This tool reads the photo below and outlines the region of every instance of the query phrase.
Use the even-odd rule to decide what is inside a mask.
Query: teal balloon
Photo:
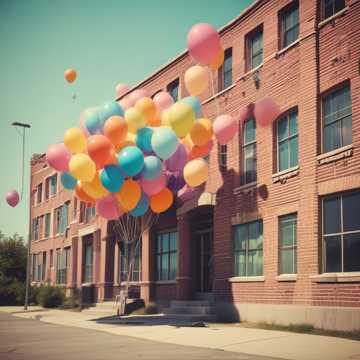
[[[181,99],[181,101],[186,103],[192,107],[194,112],[196,116],[196,118],[198,118],[202,117],[202,113],[201,104],[197,97],[191,96]]]
[[[109,117],[114,116],[124,116],[124,111],[120,104],[118,102],[114,101],[109,101],[102,106],[99,111],[99,119],[102,126],[103,126],[105,122]]]
[[[60,176],[61,182],[64,188],[67,189],[71,190],[75,188],[77,184],[77,179],[73,177],[70,173],[66,172],[62,172]]]
[[[137,205],[130,213],[132,216],[137,217],[141,216],[145,214],[149,207],[149,200],[147,196],[143,191],[140,199]]]
[[[178,144],[178,139],[174,131],[169,128],[165,127],[161,128],[155,129],[151,140],[151,143],[153,150],[157,156],[164,160],[168,159],[172,155],[174,154],[177,148]]]
[[[114,165],[108,165],[103,168],[103,169],[100,174],[100,180],[103,186],[110,192],[114,193],[119,192],[124,182],[124,177],[122,172],[120,166]]]
[[[84,121],[84,123],[85,127],[90,134],[93,135],[101,132],[101,128],[102,128],[98,111],[92,111],[91,113],[87,115]]]
[[[152,180],[156,178],[161,174],[163,166],[162,165],[162,161],[157,157],[152,155],[150,156],[145,157],[144,162],[144,166],[142,172],[142,177],[148,180]]]
[[[142,151],[147,152],[151,152],[152,150],[151,140],[153,133],[153,129],[152,129],[148,127],[146,127],[139,129],[137,132],[136,140],[136,144]]]
[[[134,146],[128,146],[123,148],[117,156],[120,167],[123,172],[128,176],[134,176],[141,172],[143,168],[144,164],[144,157],[142,151],[138,147]]]

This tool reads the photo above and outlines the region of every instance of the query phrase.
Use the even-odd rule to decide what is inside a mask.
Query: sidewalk
[[[157,316],[155,321],[145,321],[146,325],[142,323],[147,316],[131,317],[131,319],[139,319],[138,324],[125,325],[113,320],[108,321],[104,319],[99,322],[95,314],[84,314],[80,312],[76,312],[61,310],[47,310],[32,306],[29,311],[25,313],[21,307],[0,307],[0,311],[5,311],[19,317],[36,319],[49,323],[90,329],[107,332],[112,334],[129,336],[156,341],[181,345],[203,347],[235,352],[240,352],[254,355],[297,360],[360,360],[360,342],[346,339],[331,337],[247,328],[218,324],[212,324],[208,327],[202,328],[165,325],[155,325],[161,317]]]

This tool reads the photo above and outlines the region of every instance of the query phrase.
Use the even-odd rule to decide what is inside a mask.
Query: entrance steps
[[[208,295],[207,293],[200,293],[195,295],[195,300],[176,300],[170,301],[170,305],[168,308],[164,308],[163,311],[167,316],[174,318],[182,319],[193,322],[216,322],[216,312],[213,294]]]

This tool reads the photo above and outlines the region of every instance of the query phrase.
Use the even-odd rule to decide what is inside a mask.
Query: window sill
[[[297,274],[281,274],[276,277],[276,280],[280,282],[292,282],[297,280]]]
[[[159,281],[154,281],[154,284],[159,285],[164,285],[177,284],[177,281],[175,280],[157,280]]]
[[[346,6],[345,8],[339,11],[333,15],[325,19],[320,22],[319,21],[318,27],[319,29],[326,25],[327,24],[331,22],[337,18],[343,16],[349,10],[349,6]]]
[[[337,283],[356,282],[360,282],[360,272],[344,272],[342,273],[325,273],[317,275],[310,276],[310,278],[312,282],[323,283]]]
[[[299,166],[295,166],[295,167],[290,168],[276,173],[272,175],[273,184],[274,183],[280,182],[281,184],[286,183],[288,179],[297,176],[299,173]]]
[[[256,188],[257,184],[257,182],[250,182],[252,183],[248,183],[235,188],[234,188],[233,192],[235,193],[233,194],[237,194],[245,190],[250,189]]]
[[[263,282],[265,281],[265,277],[263,276],[250,276],[246,277],[239,276],[241,277],[232,277],[227,280],[232,283],[241,282]]]
[[[317,164],[320,165],[327,164],[341,159],[351,157],[353,154],[353,145],[351,144],[346,146],[345,146],[335,150],[322,154],[318,155],[316,159],[317,160]]]
[[[300,43],[300,39],[299,38],[292,43],[276,52],[275,57],[275,58],[279,58],[281,55],[285,53],[289,50],[296,46]]]
[[[238,78],[236,81],[237,82],[241,80],[245,81],[246,80],[252,75],[262,68],[263,67],[263,63],[254,68],[250,70]]]
[[[232,84],[226,88],[218,92],[212,96],[208,98],[201,103],[201,105],[203,105],[222,95],[236,86],[236,83],[234,83]]]

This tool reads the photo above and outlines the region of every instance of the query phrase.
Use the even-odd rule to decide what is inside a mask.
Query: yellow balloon
[[[69,163],[69,170],[71,174],[72,175],[77,179],[83,181],[88,182],[92,181],[96,174],[96,167],[95,163],[88,155],[83,153],[79,153],[72,156]]]
[[[86,149],[86,138],[82,130],[78,128],[71,128],[67,130],[66,131],[64,137],[64,143],[70,152],[75,153],[80,153],[85,151]]]
[[[103,187],[98,173],[97,172],[92,181],[88,182],[82,182],[82,187],[85,193],[91,197],[95,199],[100,199],[108,195],[109,192]]]
[[[134,209],[137,205],[141,197],[141,188],[139,184],[135,181],[131,179],[126,179],[128,180],[125,180],[119,192],[115,194],[115,196],[119,203],[122,209],[126,210],[124,211],[129,211]]]
[[[197,65],[190,67],[185,73],[184,80],[186,89],[191,94],[189,95],[195,96],[199,95],[205,91],[208,86],[208,75],[207,71],[204,67]]]
[[[168,127],[170,126],[169,117],[169,110],[171,109],[166,109],[162,112],[161,117],[161,125],[164,126],[168,126]]]
[[[202,158],[198,158],[188,162],[185,166],[183,171],[184,179],[186,182],[190,187],[194,187],[198,186],[202,184],[208,179],[208,175],[209,171],[207,162],[203,159]]]
[[[184,102],[177,102],[170,107],[167,115],[170,126],[179,138],[184,138],[189,132],[195,120],[195,115],[192,107],[188,104]]]
[[[151,121],[155,118],[156,112],[156,106],[152,99],[147,97],[143,97],[136,102],[135,107],[138,110],[142,113],[145,119],[146,123],[151,123]]]
[[[128,125],[128,131],[135,134],[137,130],[145,126],[146,125],[145,118],[142,112],[136,108],[132,107],[125,111],[125,119]]]
[[[213,134],[212,122],[209,119],[203,118],[196,120],[191,129],[189,134],[192,141],[195,145],[201,146],[207,144],[210,140]]]
[[[136,135],[132,133],[128,133],[126,136],[126,139],[122,142],[116,147],[116,151],[118,152],[124,148],[124,147],[131,146],[136,146]]]

